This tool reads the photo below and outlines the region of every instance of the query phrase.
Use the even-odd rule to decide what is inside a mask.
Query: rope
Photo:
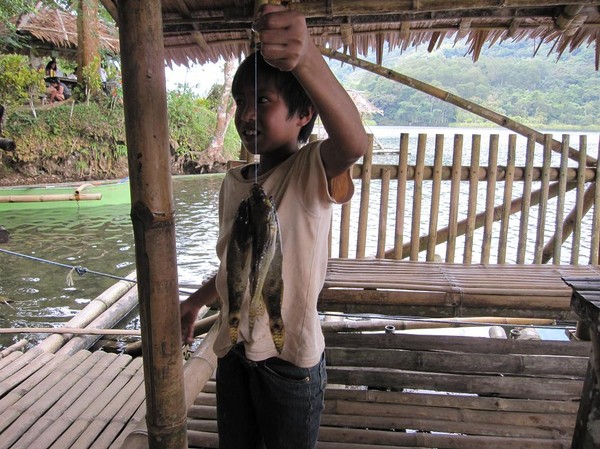
[[[88,273],[120,281],[132,282],[137,284],[137,280],[115,275],[100,272],[88,269],[88,268],[80,266],[74,266],[53,261],[37,257],[19,253],[0,248],[0,253],[3,253],[19,257],[64,268],[69,269],[66,279],[66,284],[69,286],[73,286],[73,273],[77,273],[80,277]],[[182,290],[180,288],[179,293],[186,294],[190,294],[190,291]]]

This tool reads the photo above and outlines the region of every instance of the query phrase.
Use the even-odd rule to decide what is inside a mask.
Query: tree
[[[100,90],[101,85],[99,77],[100,60],[99,47],[98,4],[97,0],[79,0],[77,8],[78,51],[77,54],[77,78],[83,83],[86,99]]]
[[[235,111],[235,102],[231,101],[231,88],[233,79],[237,65],[234,59],[225,60],[224,69],[224,86],[219,105],[217,108],[217,118],[214,135],[210,144],[204,153],[206,158],[198,162],[198,165],[205,165],[206,160],[210,166],[215,162],[225,162],[226,159],[223,153],[223,147],[226,131]]]

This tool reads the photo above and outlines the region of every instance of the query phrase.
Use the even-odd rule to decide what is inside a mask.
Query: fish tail
[[[283,349],[285,337],[285,331],[282,319],[279,317],[275,319],[270,319],[270,328],[272,336],[273,341],[278,352],[281,353]]]

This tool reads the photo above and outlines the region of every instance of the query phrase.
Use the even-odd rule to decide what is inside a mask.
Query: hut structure
[[[11,22],[17,32],[25,41],[25,45],[20,48],[7,48],[4,52],[12,52],[21,53],[25,50],[30,57],[45,57],[52,56],[75,61],[77,54],[78,39],[77,30],[77,18],[73,14],[54,8],[42,7],[33,11],[13,18]],[[117,30],[108,26],[101,21],[98,28],[100,49],[107,53],[115,55],[119,53],[119,46]],[[0,34],[5,25],[3,23],[0,27]]]
[[[586,139],[574,150],[566,138],[556,146],[551,136],[540,136],[522,127],[527,136],[527,164],[515,167],[514,138],[509,140],[507,166],[498,167],[498,138],[490,138],[488,165],[479,167],[480,136],[472,136],[470,165],[462,166],[463,137],[453,137],[453,166],[442,166],[443,137],[436,135],[434,164],[425,165],[426,134],[418,137],[415,165],[407,165],[409,135],[402,135],[397,166],[374,166],[368,156],[354,170],[354,177],[361,182],[360,214],[355,258],[348,258],[349,211],[342,208],[338,260],[332,260],[319,306],[327,310],[346,313],[365,312],[395,315],[395,329],[410,327],[416,318],[482,320],[482,313],[498,313],[512,320],[526,318],[566,320],[585,310],[595,349],[600,348],[597,305],[591,301],[571,312],[569,307],[570,291],[560,277],[598,277],[600,194],[596,157],[586,153]],[[600,415],[599,370],[588,362],[590,343],[447,338],[393,334],[349,335],[332,329],[326,336],[330,383],[319,447],[361,449],[400,447],[439,448],[536,448],[599,447],[592,431]],[[127,429],[111,447],[162,448],[217,447],[212,376],[216,356],[211,351],[214,329],[208,333],[190,361],[183,366],[181,357],[173,198],[170,175],[164,63],[216,62],[221,57],[240,57],[250,51],[252,17],[260,0],[172,0],[124,1],[101,0],[119,26],[138,288],[144,356],[145,420],[136,414],[142,426]],[[311,34],[326,55],[359,64],[356,57],[374,51],[379,69],[384,59],[384,48],[422,46],[432,50],[445,39],[467,39],[472,57],[477,60],[485,45],[508,39],[550,42],[558,55],[585,45],[594,45],[598,69],[600,33],[600,1],[514,0],[406,0],[296,0],[284,4],[305,14]],[[542,232],[535,236],[534,261],[525,263],[528,217],[538,205],[536,229],[546,229],[545,212],[550,197],[562,204],[566,190],[577,192],[577,206],[566,216],[561,208],[551,240]],[[381,214],[376,258],[366,259],[365,245],[371,179],[381,183]],[[589,264],[579,265],[581,218],[586,211],[593,210]],[[442,181],[452,184],[448,228],[438,228],[436,218],[440,213],[439,189]],[[508,218],[520,211],[520,228],[509,235],[518,242],[517,266],[506,264],[506,241],[509,236]],[[397,182],[398,194],[392,205],[396,226],[392,247],[386,246],[387,214],[391,178]],[[406,181],[413,183],[410,241],[403,242]],[[420,229],[424,180],[432,183],[429,229]],[[565,235],[572,235],[570,264],[561,265],[559,257]],[[481,263],[472,260],[477,228],[483,229]],[[491,230],[500,233],[496,265],[491,263]],[[539,140],[543,146],[543,167],[533,166],[533,149]],[[468,203],[458,205],[460,182],[469,183]],[[465,237],[462,261],[456,263],[457,235]],[[503,205],[495,205],[496,182],[504,183]],[[478,188],[488,190],[483,211],[477,208]],[[521,181],[524,191],[522,198],[513,201],[512,186]],[[445,262],[436,261],[436,245],[446,243]],[[551,151],[561,152],[561,167],[551,167]],[[568,158],[577,160],[577,167],[567,167]],[[459,206],[467,218],[458,221]]]

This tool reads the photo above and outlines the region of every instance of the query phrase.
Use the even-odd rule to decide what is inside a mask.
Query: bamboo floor
[[[600,277],[600,267],[593,265],[528,265],[460,264],[414,261],[399,261],[383,259],[333,259],[329,261],[325,284],[319,299],[319,309],[352,313],[375,313],[421,317],[448,317],[487,316],[492,313],[496,316],[538,318],[549,318],[559,320],[577,320],[577,316],[570,308],[571,290],[562,277]]]
[[[327,345],[328,381],[325,410],[319,436],[318,449],[373,449],[414,448],[517,449],[570,448],[590,347],[589,343],[563,341],[507,340],[467,337],[444,337],[395,333],[391,334],[326,334]],[[215,382],[209,380],[189,411],[188,430],[189,446],[195,448],[218,448],[216,417]]]
[[[398,333],[392,334],[327,333],[328,388],[319,444],[320,449],[426,448],[566,448],[570,445],[590,349],[590,343],[566,341],[507,340],[471,337],[446,337]],[[25,353],[14,352],[0,360],[0,448],[114,448],[120,448],[125,436],[143,421],[145,411],[142,363],[141,358],[82,350],[70,356],[32,350]],[[189,445],[193,448],[217,448],[215,383],[209,380],[189,410],[188,431]]]

